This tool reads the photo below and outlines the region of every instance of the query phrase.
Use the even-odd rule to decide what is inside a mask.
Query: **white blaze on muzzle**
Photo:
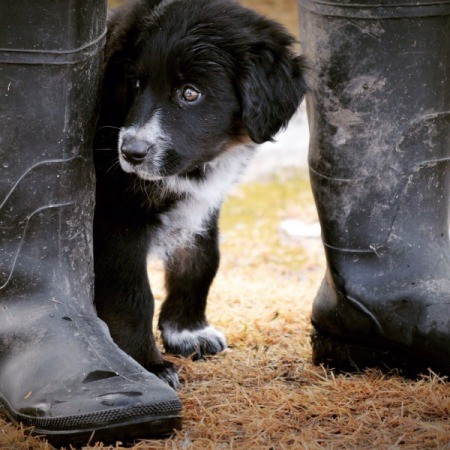
[[[130,173],[135,173],[141,178],[150,180],[160,178],[162,170],[162,165],[164,158],[165,150],[170,142],[169,138],[164,132],[161,126],[161,120],[159,112],[155,112],[149,121],[141,126],[131,125],[122,127],[119,134],[118,147],[120,165],[125,172]],[[147,147],[147,154],[139,160],[131,161],[127,156],[125,149],[125,143],[132,141],[138,141],[139,147]]]

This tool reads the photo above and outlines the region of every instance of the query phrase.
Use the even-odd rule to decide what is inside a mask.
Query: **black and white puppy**
[[[174,385],[178,382],[173,367],[163,359],[155,344],[152,331],[153,301],[146,270],[148,252],[161,257],[165,265],[167,297],[160,310],[159,325],[165,349],[173,354],[190,355],[214,354],[227,348],[223,334],[208,324],[205,314],[207,294],[219,265],[218,232],[218,216],[225,194],[251,158],[256,143],[268,141],[286,124],[297,109],[305,93],[303,57],[296,56],[291,47],[295,41],[282,27],[230,0],[137,0],[113,11],[109,18],[100,115],[94,151],[97,175],[97,198],[94,232],[94,244],[96,280],[95,291],[98,314],[108,325],[113,338],[119,346],[145,367]]]

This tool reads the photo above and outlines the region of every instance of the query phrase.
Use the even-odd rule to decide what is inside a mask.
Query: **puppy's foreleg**
[[[204,355],[216,354],[224,350],[227,346],[225,338],[223,334],[208,324],[205,313],[208,292],[217,271],[220,257],[218,245],[218,238],[217,217],[214,217],[207,233],[196,236],[194,245],[184,248],[178,248],[166,262],[166,283],[167,297],[162,306],[159,319],[159,326],[166,351],[170,353],[185,356],[192,356],[196,359]]]
[[[148,370],[155,374],[175,388],[179,386],[177,371],[173,364],[164,360],[156,345],[152,330],[152,323],[154,308],[154,300],[151,292],[146,269],[147,239],[144,227],[140,229],[136,224],[114,223],[114,218],[108,218],[106,222],[107,232],[101,233],[98,215],[96,221],[96,232],[94,236],[95,248],[95,303],[99,317],[108,325],[111,335],[116,344]]]

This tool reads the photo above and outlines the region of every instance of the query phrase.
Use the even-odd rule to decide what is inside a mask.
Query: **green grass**
[[[313,222],[316,218],[307,174],[299,170],[294,173],[275,176],[270,181],[253,182],[240,185],[227,199],[222,210],[220,225],[223,238],[222,246],[225,252],[229,246],[236,252],[240,246],[252,257],[249,262],[256,265],[262,262],[269,266],[283,266],[288,269],[298,271],[306,261],[307,256],[305,251],[295,242],[278,229],[282,220],[292,218],[296,219],[300,218],[307,222]]]

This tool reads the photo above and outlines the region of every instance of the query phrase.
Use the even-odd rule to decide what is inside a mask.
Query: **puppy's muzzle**
[[[129,163],[135,165],[142,163],[148,154],[152,149],[153,145],[145,141],[139,139],[133,138],[127,137],[129,138],[124,138],[120,150],[122,155],[125,160]]]

